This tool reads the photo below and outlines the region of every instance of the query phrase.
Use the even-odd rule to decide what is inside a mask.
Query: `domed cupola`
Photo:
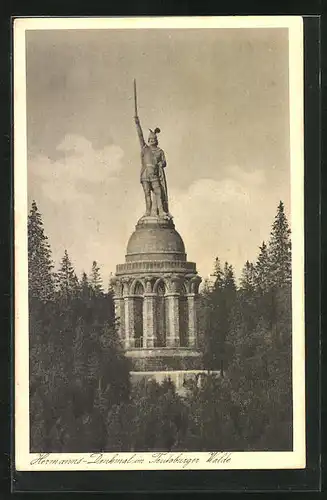
[[[172,220],[162,221],[158,223],[157,219],[154,221],[149,217],[140,220],[130,238],[127,245],[126,262],[159,260],[162,261],[186,261],[185,247],[182,239],[178,232],[176,231]]]

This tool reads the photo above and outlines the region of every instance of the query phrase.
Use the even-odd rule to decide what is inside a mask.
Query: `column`
[[[166,340],[166,347],[180,347],[179,328],[179,293],[170,293],[165,295],[166,299],[168,302],[168,330]]]
[[[156,318],[155,314],[156,298],[156,293],[145,293],[143,300],[143,329],[144,333],[143,340],[143,348],[153,348],[155,344],[156,330]]]
[[[191,347],[195,348],[196,347],[197,337],[197,322],[196,299],[196,294],[194,293],[190,293],[192,294],[187,294],[188,312],[188,346]]]
[[[135,342],[134,319],[134,302],[133,297],[126,296],[128,297],[124,297],[125,320],[125,349],[133,348],[135,346]]]
[[[112,299],[114,300],[115,312],[115,317],[117,321],[118,325],[118,333],[119,337],[123,342],[125,338],[125,317],[124,302],[124,298],[120,296],[116,296]]]

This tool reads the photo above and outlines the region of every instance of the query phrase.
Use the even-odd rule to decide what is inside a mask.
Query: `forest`
[[[165,451],[292,451],[292,375],[291,282],[291,234],[283,203],[279,203],[268,240],[259,246],[256,262],[245,262],[240,278],[236,278],[232,264],[213,257],[212,279],[205,281],[200,291],[199,346],[203,352],[207,376],[201,386],[191,384],[183,396],[179,395],[171,381],[131,384],[130,366],[118,339],[111,285],[104,286],[97,261],[90,262],[90,272],[77,276],[70,255],[65,251],[59,266],[55,269],[50,245],[37,204],[33,200],[28,217],[29,331],[30,375],[30,452]],[[219,370],[220,376],[210,373]]]

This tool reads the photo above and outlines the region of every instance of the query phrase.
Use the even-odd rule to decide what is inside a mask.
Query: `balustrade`
[[[196,272],[196,267],[195,263],[191,262],[179,261],[139,261],[137,262],[130,262],[122,264],[118,264],[116,268],[116,275],[121,275],[127,273],[133,274],[134,273],[138,273],[144,271],[168,271],[192,272]]]

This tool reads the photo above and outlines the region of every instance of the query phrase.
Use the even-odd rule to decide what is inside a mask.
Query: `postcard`
[[[303,20],[299,16],[236,17],[54,18],[16,18],[13,35],[14,105],[15,316],[15,466],[18,471],[132,470],[304,469],[306,465],[305,406],[303,71]]]

